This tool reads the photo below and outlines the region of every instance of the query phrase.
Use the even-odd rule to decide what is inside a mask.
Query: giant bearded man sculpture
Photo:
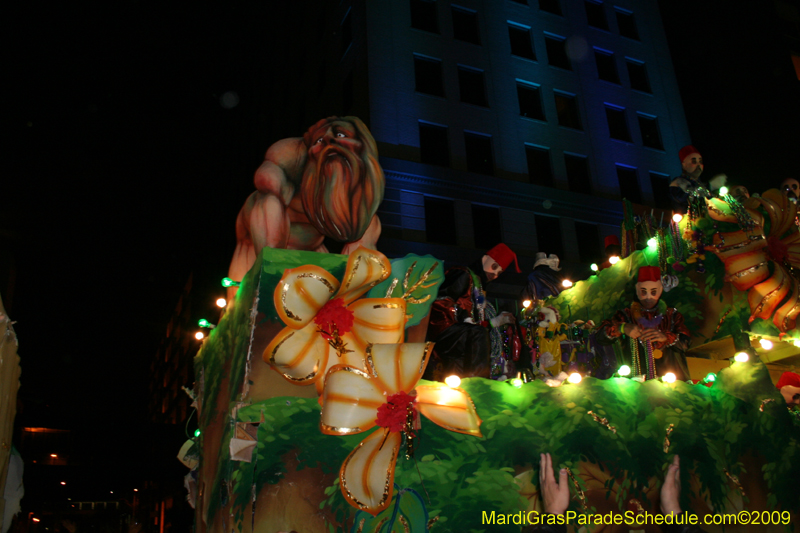
[[[229,278],[240,281],[252,266],[263,247],[328,252],[322,241],[326,236],[336,241],[345,243],[342,253],[347,254],[361,245],[375,250],[381,228],[379,219],[375,214],[384,194],[384,175],[377,158],[377,147],[374,139],[362,121],[355,117],[330,117],[312,125],[302,138],[283,139],[271,145],[254,177],[255,191],[248,197],[237,218],[236,226],[237,244],[229,270]]]

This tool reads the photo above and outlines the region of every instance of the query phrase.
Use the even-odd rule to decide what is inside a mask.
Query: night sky
[[[23,372],[21,398],[25,420],[55,427],[100,427],[99,444],[120,438],[133,446],[146,417],[148,369],[189,272],[194,272],[195,291],[207,291],[209,302],[223,293],[218,280],[224,276],[235,244],[234,225],[239,208],[252,189],[252,174],[270,143],[285,135],[299,135],[304,130],[271,121],[272,87],[292,78],[279,70],[281,48],[295,44],[293,26],[304,22],[295,8],[262,5],[177,8],[166,3],[132,2],[65,5],[23,4],[7,22],[4,127],[6,131],[0,197],[0,233],[9,240],[17,273],[12,295],[2,294],[18,333]],[[707,178],[720,172],[757,190],[791,176],[800,178],[797,152],[800,117],[800,81],[794,78],[788,50],[781,47],[767,17],[730,7],[727,2],[668,1],[660,5],[693,142],[704,154]],[[238,94],[238,105],[223,105],[228,92]]]

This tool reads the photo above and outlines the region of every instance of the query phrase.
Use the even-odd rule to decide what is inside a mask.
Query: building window
[[[411,26],[414,28],[438,34],[439,32],[436,0],[410,0],[411,16]]]
[[[517,88],[518,100],[520,111],[520,115],[529,118],[540,120],[545,120],[545,117],[542,105],[540,91],[539,87],[535,85],[522,82],[517,80]]]
[[[648,75],[646,70],[645,63],[628,58],[626,58],[627,69],[629,76],[631,89],[637,90],[647,93],[652,93]]]
[[[415,90],[421,93],[444,97],[444,91],[442,73],[442,65],[441,61],[416,55],[414,56],[415,78]]]
[[[472,211],[473,231],[475,247],[481,249],[487,250],[502,242],[502,235],[500,211],[497,207],[484,206],[476,204],[472,204]]]
[[[568,182],[568,187],[571,192],[582,193],[592,195],[592,187],[589,173],[587,157],[581,155],[565,153],[565,163]]]
[[[467,165],[468,171],[483,174],[492,175],[494,170],[493,163],[491,136],[467,132],[465,132],[465,142]]]
[[[539,10],[558,15],[562,15],[562,12],[559,0],[539,0]]]
[[[579,130],[582,130],[582,127],[578,110],[577,101],[575,96],[566,93],[554,92],[555,101],[558,117],[559,125]]]
[[[598,72],[599,79],[620,85],[620,82],[614,54],[611,52],[595,48],[595,56]]]
[[[549,187],[553,187],[554,183],[549,149],[526,144],[525,146],[529,179],[532,184]]]
[[[586,0],[584,3],[587,16],[587,20],[589,25],[602,30],[609,30],[608,21],[605,13],[604,4]]]
[[[625,109],[607,104],[605,105],[610,137],[614,139],[630,142],[631,141],[630,134],[625,115]]]
[[[657,118],[652,116],[646,115],[639,113],[638,118],[642,139],[643,146],[660,150],[663,150],[663,145],[660,134]]]
[[[351,45],[353,36],[352,23],[351,9],[346,15],[342,22],[341,27],[341,55],[343,56],[347,51]]]
[[[462,66],[458,66],[458,75],[461,101],[463,102],[485,107],[488,106],[485,88],[484,73],[481,71]]]
[[[511,0],[514,1],[516,3],[524,5],[528,5],[528,4],[527,0]]]
[[[620,35],[635,40],[640,40],[633,13],[616,8],[616,17]]]
[[[452,200],[430,197],[426,196],[424,200],[426,235],[426,240],[431,243],[454,245],[456,244],[455,213],[455,206]]]
[[[446,127],[423,122],[419,122],[420,152],[421,162],[426,164],[442,166],[446,167],[450,165],[448,138],[448,131]]]
[[[537,251],[549,254],[555,254],[563,259],[563,243],[561,235],[561,227],[559,218],[539,215],[535,215],[535,220],[537,239]]]
[[[670,176],[652,171],[649,174],[654,200],[655,207],[663,209],[671,209],[671,198],[669,194],[669,185],[671,180]]]
[[[620,190],[621,197],[626,199],[633,203],[642,204],[641,191],[638,180],[636,168],[629,167],[621,165],[616,165],[616,169]]]
[[[479,45],[481,44],[478,23],[477,13],[473,11],[469,11],[453,6],[452,11],[453,31],[455,39]]]
[[[536,58],[531,38],[530,28],[514,24],[509,24],[508,26],[511,49],[511,53],[516,56],[528,59],[535,60]]]
[[[545,35],[545,41],[549,64],[566,70],[572,70],[570,61],[566,51],[565,40],[560,37],[549,35]]]
[[[580,261],[584,263],[590,263],[599,262],[603,256],[600,242],[599,227],[595,224],[575,221],[575,227],[576,233],[579,246],[578,246]]]

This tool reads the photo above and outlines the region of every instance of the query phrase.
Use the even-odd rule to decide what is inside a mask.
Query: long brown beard
[[[353,152],[334,145],[330,145],[321,151],[317,159],[309,159],[305,168],[300,192],[303,208],[309,221],[320,233],[340,242],[353,242],[362,237],[383,198],[384,186],[384,178],[382,170],[376,158],[370,153],[363,159]]]

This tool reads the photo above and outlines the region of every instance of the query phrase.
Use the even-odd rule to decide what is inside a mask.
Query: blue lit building
[[[390,256],[408,253],[430,253],[452,264],[468,264],[495,243],[503,241],[518,253],[524,274],[530,271],[536,251],[559,254],[566,272],[578,276],[588,274],[588,264],[602,259],[603,237],[620,232],[622,197],[639,204],[663,207],[669,178],[679,172],[678,150],[691,141],[656,1],[530,0],[460,0],[456,3],[421,0],[346,1],[332,9],[326,24],[338,46],[329,47],[321,78],[323,85],[337,88],[323,97],[340,99],[339,112],[363,117],[376,138],[387,181],[385,198],[379,213],[384,228],[379,248]],[[492,287],[502,296],[516,295],[523,276],[507,276]],[[324,48],[331,34],[327,31],[319,46]]]

